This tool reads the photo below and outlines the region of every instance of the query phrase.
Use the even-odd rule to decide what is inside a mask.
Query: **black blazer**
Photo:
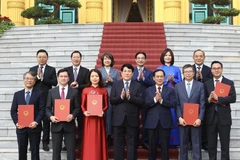
[[[130,84],[130,89],[129,87],[130,93],[130,99],[125,99],[127,98],[122,99],[121,96],[122,89],[124,88],[123,81],[124,80],[120,80],[113,83],[113,84],[110,96],[110,103],[116,106],[113,106],[112,125],[115,126],[120,126],[123,124],[125,117],[126,116],[128,124],[132,127],[136,127],[139,126],[139,113],[140,107],[143,103],[144,105],[144,100],[142,97],[142,91],[141,86],[139,83],[132,80]]]
[[[231,86],[229,94],[227,97],[218,97],[218,100],[217,104],[210,102],[209,104],[208,99],[208,98],[212,90],[213,92],[214,88],[214,83],[213,79],[211,79],[205,82],[204,85],[205,93],[206,109],[205,116],[205,120],[208,125],[211,125],[213,120],[215,110],[215,106],[217,105],[217,109],[221,125],[231,125],[232,123],[231,112],[230,103],[235,103],[236,101],[236,93],[234,85],[234,82],[224,77],[223,78],[221,83],[227,84]]]
[[[163,100],[161,105],[159,102],[155,103],[154,100],[154,98],[156,94],[156,87],[155,85],[150,87],[145,90],[145,107],[149,108],[148,109],[147,116],[145,123],[145,128],[150,129],[155,129],[157,126],[159,119],[160,121],[160,123],[163,128],[168,129],[174,128],[174,125],[170,108],[175,108],[177,105],[174,89],[167,86],[163,86],[162,93],[162,98]]]
[[[77,88],[79,92],[80,96],[82,92],[82,91],[86,86],[86,85],[88,82],[88,76],[89,70],[87,68],[80,66],[80,68],[77,76],[77,80],[76,80],[79,85],[79,87]],[[68,70],[70,77],[68,84],[70,85],[73,81],[74,83],[73,67],[74,66],[69,66],[71,67],[64,68]]]
[[[34,105],[34,121],[38,123],[37,127],[34,129],[25,128],[23,129],[16,129],[17,133],[22,133],[27,132],[28,129],[31,132],[41,132],[42,128],[41,120],[42,120],[45,114],[45,103],[44,96],[43,92],[35,89],[33,89],[31,95],[31,97],[29,103]],[[14,95],[11,108],[11,117],[15,125],[18,123],[18,105],[26,105],[25,98],[25,91],[24,89],[14,93]]]
[[[48,90],[52,88],[52,86],[56,86],[58,82],[57,81],[56,72],[55,68],[50,66],[46,64],[46,67],[44,71],[44,76],[42,77],[44,77],[42,81],[38,79],[35,84],[34,87],[35,88],[39,90],[42,90],[44,92],[45,98],[46,100],[47,96]],[[32,71],[36,73],[37,74],[39,66],[38,64],[37,66],[35,66],[31,68],[30,67],[30,71]]]
[[[68,92],[66,98],[66,99],[70,99],[70,114],[72,114],[74,118],[78,116],[80,110],[80,106],[79,99],[80,97],[77,90],[68,87]],[[46,106],[46,115],[50,120],[50,117],[54,115],[54,111],[55,99],[60,99],[59,87],[57,87],[50,90],[49,89],[48,96]],[[70,122],[64,122],[52,123],[51,127],[51,131],[54,132],[59,132],[62,128],[67,132],[75,132],[75,121],[74,119]]]
[[[211,72],[211,68],[203,64],[202,70],[201,71],[203,78],[204,79],[200,80],[199,81],[203,83],[208,80],[213,78],[213,76]],[[197,72],[196,65],[194,64],[192,65],[195,73],[194,75],[194,79],[197,80],[199,79],[196,79],[196,70]]]

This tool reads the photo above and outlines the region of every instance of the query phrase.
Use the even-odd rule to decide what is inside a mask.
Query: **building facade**
[[[213,14],[207,5],[196,5],[192,4],[187,0],[79,0],[82,6],[81,8],[77,9],[70,8],[62,6],[61,5],[60,10],[56,17],[62,19],[63,23],[77,23],[81,24],[92,23],[115,22],[154,22],[177,23],[201,23],[201,20],[206,17]],[[34,6],[34,0],[0,0],[0,14],[8,17],[18,26],[26,26],[35,24],[34,20],[21,17],[21,12],[26,9],[30,7]],[[228,18],[224,24],[229,25],[240,25],[240,16],[232,18]],[[233,0],[232,5],[227,7],[232,7],[240,10],[240,0]],[[50,10],[53,10],[52,6],[44,6]]]

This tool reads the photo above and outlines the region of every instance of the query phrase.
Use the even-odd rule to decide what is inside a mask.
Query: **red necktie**
[[[62,88],[61,97],[61,99],[65,99],[65,95],[64,90],[66,88]]]
[[[161,87],[158,87],[158,90],[161,95]]]

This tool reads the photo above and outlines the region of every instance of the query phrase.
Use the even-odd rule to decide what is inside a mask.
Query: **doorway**
[[[155,0],[112,0],[113,12],[112,18],[112,22],[154,22],[154,6],[153,1]]]

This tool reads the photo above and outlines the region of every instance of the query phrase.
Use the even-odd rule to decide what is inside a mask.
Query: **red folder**
[[[67,121],[66,119],[70,113],[70,99],[55,99],[54,113],[54,117],[55,116],[57,117],[59,121]]]
[[[18,125],[23,125],[21,126],[28,127],[34,120],[34,105],[18,105]]]
[[[87,111],[88,111],[90,115],[95,116],[101,115],[102,113],[102,109],[103,101],[102,103],[103,96],[101,95],[87,95]]]
[[[214,91],[218,97],[225,97],[229,95],[230,90],[231,86],[220,82],[216,82],[216,86],[214,90]],[[216,103],[216,100],[212,99],[211,101],[215,103]]]
[[[188,103],[184,103],[183,114],[183,118],[187,124],[188,125],[193,125],[196,120],[198,119],[199,111],[199,104]]]

